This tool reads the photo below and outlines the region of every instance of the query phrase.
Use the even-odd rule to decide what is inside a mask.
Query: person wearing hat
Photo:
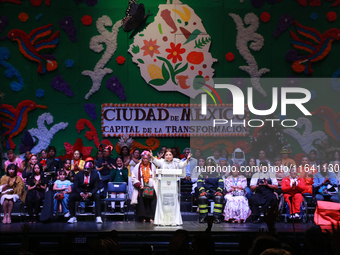
[[[71,224],[78,222],[75,216],[75,201],[84,201],[88,199],[95,202],[95,207],[96,223],[103,223],[101,217],[101,209],[100,194],[97,193],[100,183],[100,179],[99,174],[97,170],[93,170],[94,168],[94,159],[90,157],[85,160],[84,170],[75,175],[74,180],[73,192],[70,194],[69,201],[69,206],[70,218],[67,222]]]
[[[96,168],[100,173],[102,178],[102,181],[104,185],[104,197],[108,196],[107,195],[107,187],[111,177],[111,169],[112,171],[115,167],[116,162],[114,158],[110,157],[113,147],[109,145],[110,146],[106,146],[103,150],[103,157],[98,159],[97,163]]]
[[[283,146],[280,152],[282,160],[281,164],[284,166],[288,166],[289,165],[293,166],[296,165],[295,161],[291,158],[289,158],[289,154],[293,153],[292,152],[291,149],[287,146]]]
[[[213,158],[208,158],[206,162],[206,171],[202,171],[199,176],[197,182],[197,187],[199,192],[198,203],[200,212],[199,221],[200,223],[204,223],[205,219],[208,215],[208,207],[209,199],[213,199],[215,203],[214,204],[214,213],[215,223],[221,223],[221,219],[223,203],[223,189],[224,185],[223,180],[219,172],[216,171],[216,164]]]
[[[274,190],[278,189],[278,184],[277,180],[273,171],[269,171],[268,164],[269,163],[265,162],[260,162],[259,168],[259,172],[256,172],[252,177],[250,184],[250,188],[252,192],[256,192],[249,198],[249,203],[255,219],[253,223],[259,223],[261,219],[260,220],[260,216],[263,217],[266,209],[270,206],[277,204],[278,200],[275,194],[274,195]]]
[[[49,172],[52,179],[55,180],[58,172],[61,170],[62,164],[61,160],[60,159],[56,157],[56,148],[53,146],[49,146],[48,149],[48,156],[46,162],[46,169],[43,171],[48,172]]]
[[[250,214],[250,211],[245,189],[247,186],[247,180],[240,172],[240,166],[235,162],[231,168],[231,175],[227,178],[226,178],[224,182],[226,191],[229,192],[225,195],[226,205],[224,211],[225,221],[236,223],[246,222],[246,220]]]

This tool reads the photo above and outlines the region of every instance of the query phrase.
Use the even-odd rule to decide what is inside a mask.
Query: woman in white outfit
[[[183,224],[180,211],[180,206],[178,196],[178,188],[176,183],[177,190],[175,194],[169,193],[157,194],[157,203],[155,216],[154,223],[158,225],[181,225]],[[153,156],[150,150],[150,155],[154,164],[158,167],[162,169],[182,169],[182,177],[185,173],[185,167],[187,166],[192,154],[190,152],[185,161],[181,161],[180,159],[174,158],[171,149],[165,149],[165,159],[158,159]]]

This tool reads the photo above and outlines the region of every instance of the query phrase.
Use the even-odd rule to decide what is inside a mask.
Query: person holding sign
[[[185,168],[187,165],[192,155],[193,154],[189,153],[186,160],[182,162],[179,158],[174,158],[171,149],[165,149],[165,157],[160,159],[155,158],[152,154],[152,151],[150,151],[150,155],[153,163],[158,167],[163,170],[168,169],[181,169],[181,175],[172,174],[167,176],[173,176],[171,181],[168,177],[166,181],[165,181],[158,177],[159,182],[161,186],[159,194],[157,194],[157,203],[155,216],[154,223],[158,225],[182,225],[182,218],[180,212],[180,206],[178,196],[178,191],[177,176],[185,176]]]

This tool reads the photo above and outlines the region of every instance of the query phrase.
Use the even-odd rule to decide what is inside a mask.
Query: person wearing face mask
[[[173,208],[172,213],[168,212],[164,205],[162,199],[158,199],[157,202],[155,217],[154,223],[158,225],[182,225],[182,218],[180,212],[180,206],[178,196],[178,187],[176,187],[177,191],[175,194],[166,194],[168,199],[164,204],[168,204],[165,206]],[[191,153],[188,155],[186,160],[182,162],[179,158],[174,158],[174,156],[171,149],[166,149],[165,152],[164,159],[158,159],[153,156],[150,150],[150,156],[154,164],[158,167],[162,169],[181,169],[183,173],[179,176],[185,176],[185,171],[184,169],[188,164],[191,157]]]
[[[116,165],[111,171],[111,182],[123,182],[127,183],[128,181],[128,170],[124,165],[123,157],[119,156],[116,159]],[[123,193],[115,194],[117,193],[111,193],[111,198],[115,198],[116,197],[120,198],[124,198],[125,194]],[[124,203],[126,202],[122,201],[120,203],[120,212],[123,213],[125,212],[124,205]],[[114,212],[115,210],[115,202],[111,202],[111,211]]]
[[[156,177],[156,170],[155,165],[150,162],[150,157],[148,151],[144,151],[141,155],[143,160],[135,166],[131,174],[132,176],[132,183],[134,187],[133,193],[132,195],[131,204],[136,207],[136,217],[144,223],[147,221],[153,222],[155,215],[157,200],[156,192],[157,192],[158,185]],[[143,192],[146,187],[153,188],[155,192],[152,197],[143,197]]]
[[[13,207],[15,202],[19,199],[24,203],[25,202],[26,194],[24,183],[20,176],[17,176],[17,166],[14,164],[9,164],[6,170],[6,174],[1,178],[0,185],[0,202],[3,207],[4,217],[2,223],[7,224],[11,223],[11,215]]]
[[[38,215],[40,211],[40,207],[43,203],[43,201],[45,198],[45,191],[47,186],[48,180],[44,176],[43,170],[41,165],[37,163],[33,167],[33,175],[29,178],[28,178],[26,183],[27,185],[28,190],[26,199],[26,203],[28,211],[29,217],[29,223],[36,223],[37,221],[37,215]]]
[[[69,198],[69,206],[70,218],[67,222],[71,224],[78,222],[75,216],[75,201],[84,201],[88,199],[95,202],[95,207],[96,223],[103,223],[101,216],[101,211],[100,194],[97,193],[100,185],[100,179],[99,174],[97,170],[93,170],[94,168],[94,162],[93,158],[86,158],[85,163],[84,170],[76,175],[75,174],[74,181],[73,191]]]

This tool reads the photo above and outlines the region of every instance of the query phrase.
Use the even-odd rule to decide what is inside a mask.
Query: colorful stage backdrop
[[[0,0],[0,79],[1,101],[0,116],[5,139],[5,147],[23,151],[30,149],[35,153],[50,145],[56,146],[59,155],[69,155],[74,148],[80,148],[85,155],[94,154],[102,141],[116,145],[118,137],[102,137],[102,104],[186,104],[203,93],[212,93],[213,79],[228,77],[246,94],[247,87],[254,87],[254,105],[259,109],[270,109],[272,87],[291,87],[300,85],[300,78],[326,78],[308,85],[313,98],[305,105],[313,116],[305,116],[295,108],[288,108],[289,116],[280,116],[280,106],[275,113],[277,119],[291,118],[297,119],[299,124],[294,128],[282,128],[285,140],[291,145],[294,154],[305,153],[319,145],[325,145],[320,141],[328,141],[328,146],[339,147],[340,135],[339,123],[340,69],[339,59],[340,49],[340,33],[339,0],[298,0],[292,1],[266,0],[206,0],[202,1],[190,0],[160,0],[120,1],[98,0]],[[231,152],[235,146],[251,152],[250,142],[253,136],[260,133],[259,129],[250,128],[249,137],[237,136],[217,138],[193,138],[177,136],[173,137],[160,136],[155,139],[144,137],[135,137],[135,147],[156,149],[159,145],[185,147],[189,146],[210,149],[214,146],[226,148]],[[283,78],[281,83],[268,85],[259,78]],[[220,96],[223,104],[232,104],[230,92]],[[194,83],[199,78],[205,83]],[[250,118],[258,118],[251,113]],[[128,121],[133,127],[137,124]],[[169,133],[176,131],[169,128]]]

